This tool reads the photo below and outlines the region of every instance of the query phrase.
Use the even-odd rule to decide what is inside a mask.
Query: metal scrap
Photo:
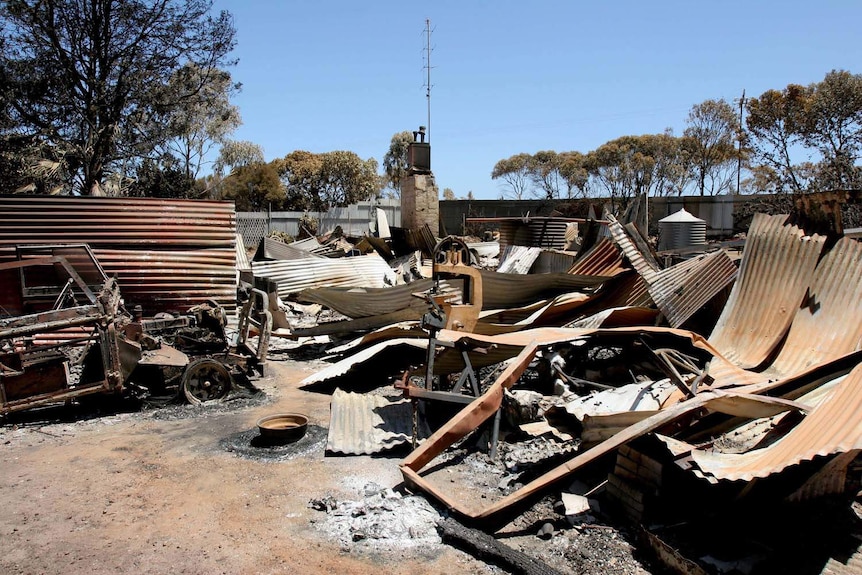
[[[826,238],[820,236],[808,236],[798,227],[785,225],[787,215],[769,216],[757,214],[752,223],[743,253],[739,276],[726,305],[710,337],[710,341],[733,363],[742,368],[753,369],[762,365],[781,343],[803,300]]]

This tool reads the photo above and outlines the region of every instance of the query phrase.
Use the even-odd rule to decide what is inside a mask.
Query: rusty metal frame
[[[502,402],[503,390],[512,386],[526,369],[536,352],[539,345],[533,340],[507,367],[487,392],[460,412],[404,459],[400,466],[406,484],[427,493],[464,518],[490,526],[499,526],[506,522],[520,506],[533,500],[546,489],[595,461],[636,439],[652,432],[663,429],[684,418],[698,418],[714,413],[750,418],[791,410],[807,412],[808,406],[793,401],[801,392],[846,374],[858,365],[862,351],[855,352],[782,380],[749,385],[730,390],[726,389],[703,390],[694,397],[669,406],[655,414],[625,428],[620,432],[570,459],[495,503],[479,511],[470,510],[454,496],[436,488],[420,474],[423,468],[449,447],[472,431],[492,415]]]
[[[98,381],[73,387],[68,386],[62,389],[12,400],[8,399],[3,375],[0,371],[0,415],[98,392],[120,392],[123,387],[123,382],[117,330],[114,321],[120,305],[119,288],[115,279],[108,279],[98,294],[94,294],[63,256],[50,256],[0,263],[0,270],[21,269],[30,267],[60,264],[69,273],[70,277],[92,301],[88,305],[31,314],[0,320],[0,339],[13,339],[72,327],[93,326],[100,348],[104,378]],[[56,345],[37,346],[38,350],[53,349]],[[81,340],[91,343],[92,337]],[[20,376],[23,372],[14,374]]]

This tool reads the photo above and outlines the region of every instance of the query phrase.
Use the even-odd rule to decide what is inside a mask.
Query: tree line
[[[624,205],[634,196],[644,194],[655,196],[769,192],[776,193],[802,193],[819,190],[858,189],[862,184],[862,168],[857,165],[862,153],[862,76],[834,69],[822,81],[805,86],[792,84],[781,90],[768,90],[758,97],[745,100],[739,110],[724,99],[705,101],[692,107],[686,119],[686,126],[681,136],[674,136],[670,128],[663,133],[616,138],[589,152],[546,150],[532,154],[520,153],[497,162],[490,176],[502,185],[504,197],[518,199],[533,197],[552,199],[602,196]]]
[[[0,186],[0,193],[76,194],[235,199],[238,209],[323,210],[384,194],[399,195],[401,178],[407,173],[407,148],[413,136],[408,130],[393,135],[380,167],[374,158],[363,159],[347,149],[320,153],[298,150],[266,163],[259,144],[231,139],[243,119],[231,99],[242,87],[228,71],[236,62],[229,57],[237,41],[233,17],[226,11],[214,13],[212,0],[6,0],[0,3]],[[862,147],[862,77],[846,71],[830,71],[821,82],[768,91],[744,102],[744,123],[736,106],[724,100],[708,100],[692,107],[681,137],[670,132],[617,138],[589,151],[519,153],[496,163],[491,174],[509,198],[565,198],[608,196],[623,203],[636,194],[667,195],[762,191],[800,193],[813,190],[858,188],[862,182],[858,162]],[[444,198],[455,198],[453,190],[445,188]]]

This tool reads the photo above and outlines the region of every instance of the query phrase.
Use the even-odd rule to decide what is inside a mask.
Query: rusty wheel
[[[186,367],[182,377],[182,391],[187,400],[193,404],[197,404],[216,399],[221,399],[227,396],[231,389],[231,377],[228,368],[216,360],[206,358],[193,361]]]

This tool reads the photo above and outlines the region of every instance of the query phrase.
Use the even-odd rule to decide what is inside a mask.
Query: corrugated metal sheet
[[[662,312],[671,327],[678,327],[682,324],[735,279],[738,271],[736,266],[722,249],[714,252],[696,257],[661,271],[654,275],[648,289],[652,299]]]
[[[578,315],[577,309],[589,302],[594,296],[579,292],[570,292],[557,296],[550,300],[541,300],[533,304],[517,308],[510,308],[502,310],[490,310],[480,315],[480,320],[474,331],[487,335],[513,330],[505,329],[509,326],[518,326],[518,329],[524,329],[531,326],[535,327],[550,325],[558,325]]]
[[[469,249],[481,258],[496,258],[500,253],[500,245],[498,241],[488,241],[486,242],[467,242],[466,244]]]
[[[148,301],[148,305],[142,304],[145,315],[148,309],[163,311],[182,311],[192,305],[211,299],[228,308],[235,307],[236,285],[235,248],[229,250],[147,251],[98,249],[93,251],[109,275],[116,274],[120,282],[122,293],[127,304]]]
[[[595,329],[603,327],[611,328],[654,324],[656,318],[658,314],[657,310],[641,307],[619,307],[607,309],[572,323],[567,326],[573,328]]]
[[[623,264],[623,254],[610,238],[600,238],[597,243],[584,253],[569,270],[568,273],[583,275],[590,275],[613,276],[628,270]]]
[[[409,399],[393,400],[380,395],[350,393],[337,388],[332,395],[330,422],[326,448],[327,452],[355,455],[379,453],[407,443],[412,440],[412,405]]]
[[[346,374],[353,368],[364,363],[387,350],[401,346],[426,350],[428,345],[428,339],[397,338],[377,342],[315,373],[306,377],[298,385],[302,387],[317,384]],[[386,384],[382,380],[381,385]]]
[[[526,274],[528,273],[541,252],[541,248],[512,245],[506,245],[503,249],[500,259],[500,263],[497,268],[497,273],[518,274]]]
[[[412,294],[426,292],[432,288],[435,283],[430,279],[423,279],[407,284],[384,288],[369,288],[363,287],[347,288],[327,287],[304,290],[296,297],[300,301],[322,304],[350,318],[369,317],[386,314],[403,309],[416,309],[416,319],[429,310],[429,306],[425,300]],[[458,293],[462,289],[447,282],[440,282],[441,293]],[[454,284],[461,285],[457,280],[453,280]]]
[[[229,309],[235,308],[236,263],[235,218],[233,202],[198,200],[176,200],[145,198],[112,198],[14,195],[0,197],[0,262],[14,259],[14,245],[88,243],[108,275],[117,276],[123,297],[128,305],[141,305],[145,314],[182,309],[211,298]]]
[[[843,553],[830,557],[821,570],[821,575],[862,575],[862,543],[860,543],[849,557]]]
[[[802,302],[824,244],[825,238],[819,236],[807,237],[799,227],[784,225],[787,215],[770,216],[756,213],[751,225],[741,261],[739,275],[726,305],[710,337],[710,342],[718,348],[726,358],[742,368],[754,369],[768,360],[784,337]]]
[[[862,242],[843,237],[818,263],[808,290],[808,299],[797,313],[781,351],[769,370],[773,374],[788,376],[802,371],[808,367],[834,359],[858,349],[862,343]]]
[[[266,262],[251,262],[255,276],[269,278],[277,282],[279,296],[284,297],[308,288],[344,286],[353,287],[375,287],[379,288],[395,284],[395,274],[385,261],[374,253],[369,255],[335,259],[309,259]]]
[[[311,250],[297,247],[293,244],[287,244],[276,239],[267,237],[261,239],[254,257],[254,261],[281,260],[314,259],[325,259],[325,256],[315,253]],[[305,243],[304,247],[313,247],[312,244]],[[320,246],[319,242],[315,245]]]
[[[585,290],[599,285],[610,278],[598,276],[581,276],[569,274],[531,274],[527,275],[513,274],[503,274],[481,270],[483,289],[483,309],[499,309],[515,307],[529,304],[541,299],[553,297],[562,293]]]
[[[312,252],[316,250],[319,250],[324,247],[315,237],[309,237],[304,239],[291,242],[290,247],[301,250],[306,251]]]
[[[175,245],[219,248],[227,244],[234,248],[235,222],[233,202],[197,200],[175,200],[144,198],[107,198],[52,196],[16,196],[0,197],[0,216],[2,223],[0,230],[0,245],[7,246],[24,243],[24,238],[35,237],[39,243],[88,243],[92,246],[143,245],[159,248],[168,245]]]
[[[433,279],[422,279],[403,285],[382,288],[374,286],[316,288],[303,291],[299,299],[322,304],[351,318],[368,317],[409,308],[416,309],[420,317],[427,309],[427,304],[412,294],[428,291],[433,285]],[[534,303],[540,300],[565,293],[580,291],[597,285],[605,279],[597,276],[576,276],[568,274],[537,274],[533,275],[501,274],[481,269],[483,310],[507,309]],[[460,293],[463,284],[457,279],[440,281],[441,293]],[[264,264],[254,263],[256,273]],[[285,279],[295,284],[301,279]],[[347,258],[343,261],[350,261],[358,258]]]
[[[609,308],[624,307],[652,307],[654,304],[649,294],[647,285],[643,277],[630,269],[628,274],[622,274],[603,284],[599,289],[594,300],[581,311],[587,316]]]
[[[236,268],[240,271],[251,271],[251,265],[245,245],[241,234],[236,234]]]
[[[531,272],[536,274],[545,273],[568,273],[574,265],[577,258],[577,253],[573,251],[555,250],[542,250],[532,267]]]
[[[500,247],[510,245],[564,249],[566,245],[566,233],[569,221],[561,218],[545,217],[538,217],[534,218],[526,218],[522,220],[501,220],[500,225]]]
[[[627,234],[624,227],[613,216],[607,215],[610,222],[608,225],[613,240],[619,247],[625,256],[635,269],[647,282],[651,281],[659,269],[650,262],[638,248],[634,242]]]
[[[808,414],[799,424],[780,440],[770,446],[740,454],[726,454],[710,453],[696,450],[692,452],[692,458],[701,472],[716,479],[748,481],[777,473],[792,465],[811,460],[819,456],[826,456],[862,449],[862,420],[859,416],[862,411],[862,364],[853,369],[847,377],[836,386],[832,394]]]

